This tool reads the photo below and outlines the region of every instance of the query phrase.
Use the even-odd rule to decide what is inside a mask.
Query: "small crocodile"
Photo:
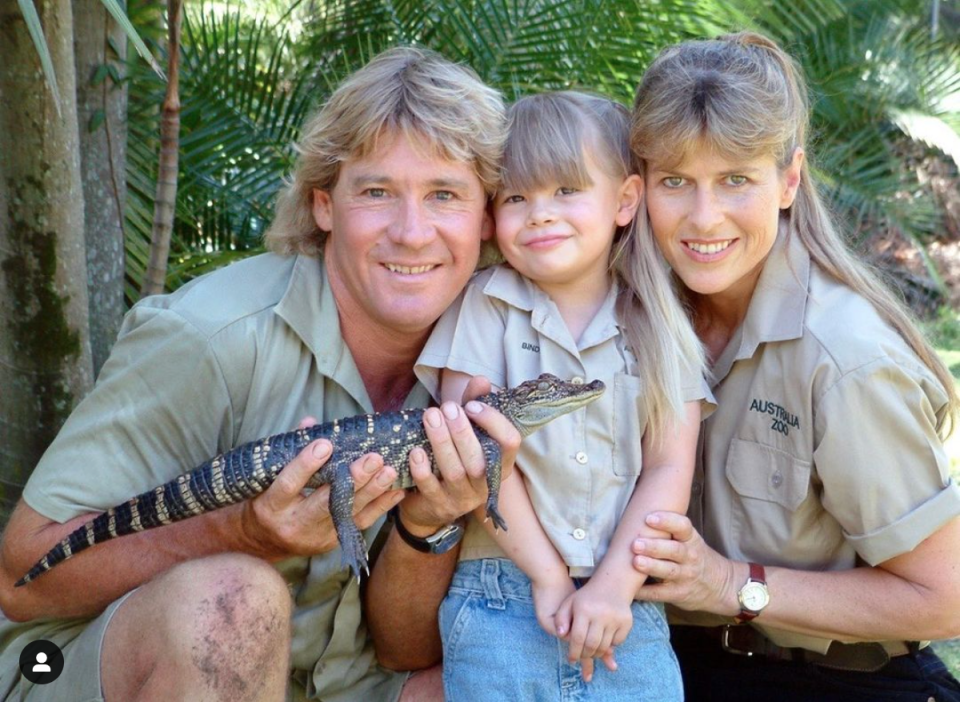
[[[393,488],[413,488],[407,454],[418,446],[427,452],[434,473],[438,471],[423,425],[423,408],[400,411],[354,416],[249,442],[213,458],[185,474],[110,509],[76,529],[41,558],[15,585],[22,586],[79,552],[104,541],[189,518],[251,498],[265,491],[289,462],[312,441],[323,438],[333,443],[333,452],[329,460],[306,484],[311,489],[330,483],[330,512],[342,550],[341,565],[349,565],[358,578],[362,568],[369,572],[365,542],[353,519],[354,484],[349,468],[351,463],[366,453],[377,453],[399,473]],[[512,388],[477,398],[500,412],[514,424],[523,437],[552,420],[586,405],[604,393],[604,385],[599,379],[587,384],[562,381],[547,373]],[[485,512],[498,528],[507,528],[497,508],[501,471],[501,447],[482,428],[474,427],[486,460],[487,499]]]

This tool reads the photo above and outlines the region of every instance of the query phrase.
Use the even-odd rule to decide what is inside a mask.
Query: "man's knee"
[[[139,691],[156,686],[170,690],[182,686],[206,688],[219,698],[248,699],[265,684],[287,674],[290,639],[291,596],[285,582],[268,563],[242,554],[223,554],[178,565],[144,586],[121,606],[108,629],[103,652],[104,690],[113,685],[109,679],[117,664],[128,664],[121,689],[131,684]],[[131,649],[137,652],[135,660],[130,660]]]
[[[217,633],[230,637],[229,642],[236,643],[234,637],[241,636],[249,645],[261,640],[264,646],[272,646],[279,635],[287,638],[292,604],[291,596],[285,582],[273,567],[261,560],[241,554],[226,554],[188,562],[171,570],[161,586],[168,597],[169,619],[174,633],[182,627],[202,633],[207,640]]]

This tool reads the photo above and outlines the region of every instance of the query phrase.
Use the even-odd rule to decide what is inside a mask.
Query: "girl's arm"
[[[554,614],[561,603],[574,589],[567,566],[544,531],[535,513],[521,476],[515,471],[501,483],[498,501],[499,511],[508,526],[508,531],[495,530],[493,523],[486,520],[485,507],[481,506],[474,513],[474,517],[481,522],[501,549],[531,580],[536,611],[539,623],[550,635],[557,635],[554,619]],[[460,402],[464,391],[471,378],[469,374],[444,369],[441,378],[441,400]]]
[[[631,546],[638,534],[645,538],[670,538],[670,534],[650,528],[645,521],[649,513],[666,509],[681,513],[685,513],[689,501],[700,421],[700,402],[689,402],[684,405],[685,419],[665,428],[663,436],[655,437],[646,432],[643,441],[643,466],[634,492],[619,522],[606,554],[588,583],[564,603],[557,617],[559,628],[570,627],[569,660],[593,657],[621,643],[626,637],[632,625],[631,605],[646,576],[633,568]]]

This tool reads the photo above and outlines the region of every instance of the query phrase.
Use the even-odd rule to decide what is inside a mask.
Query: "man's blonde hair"
[[[664,438],[663,428],[683,419],[683,373],[703,371],[704,359],[703,349],[676,295],[665,262],[648,229],[638,227],[639,213],[633,222],[617,230],[611,252],[610,269],[619,282],[616,315],[629,347],[637,361],[636,373],[645,387],[641,397],[652,438]],[[551,184],[580,188],[592,185],[585,160],[587,153],[600,170],[616,179],[625,179],[633,172],[629,138],[630,115],[625,107],[607,98],[567,90],[530,96],[513,103],[508,112],[508,134],[502,169],[502,186],[507,192],[528,190]]]
[[[676,165],[695,150],[709,147],[725,157],[741,161],[770,155],[782,170],[790,164],[797,148],[806,148],[809,111],[806,84],[800,67],[773,41],[756,33],[742,32],[707,41],[689,41],[663,50],[645,73],[636,95],[631,130],[631,146],[643,169],[650,161]],[[960,404],[951,374],[912,322],[909,314],[874,273],[849,250],[819,193],[806,158],[802,164],[800,182],[794,204],[781,214],[781,231],[801,241],[816,264],[829,275],[866,298],[895,329],[939,380],[949,400],[947,410],[937,420],[942,436],[950,432]]]
[[[298,146],[299,157],[291,180],[279,194],[275,219],[265,235],[266,246],[276,253],[316,255],[321,251],[327,234],[319,229],[312,214],[313,189],[329,191],[336,185],[342,163],[349,158],[363,158],[376,150],[381,140],[400,133],[433,154],[449,160],[472,164],[489,197],[497,190],[504,135],[504,107],[500,93],[484,84],[472,69],[453,63],[432,51],[408,47],[400,47],[383,52],[349,77],[337,88],[320,110],[305,123]]]

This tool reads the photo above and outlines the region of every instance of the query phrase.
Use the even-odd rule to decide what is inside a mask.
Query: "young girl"
[[[643,182],[630,169],[627,110],[606,99],[568,92],[524,98],[511,107],[502,186],[493,203],[498,246],[509,264],[480,273],[440,321],[417,363],[419,377],[442,399],[459,401],[471,375],[485,375],[497,387],[512,386],[546,371],[578,382],[601,378],[608,391],[594,404],[553,423],[523,441],[515,473],[501,486],[500,509],[509,530],[495,533],[479,514],[468,525],[458,568],[440,613],[444,652],[444,683],[447,700],[592,698],[601,699],[681,699],[681,684],[661,608],[633,601],[644,578],[632,570],[629,544],[638,532],[654,539],[661,534],[644,526],[644,516],[657,509],[687,509],[704,387],[700,346],[673,292],[654,243],[637,239],[632,223],[642,198]],[[593,658],[602,656],[611,672],[600,671],[593,681]]]

